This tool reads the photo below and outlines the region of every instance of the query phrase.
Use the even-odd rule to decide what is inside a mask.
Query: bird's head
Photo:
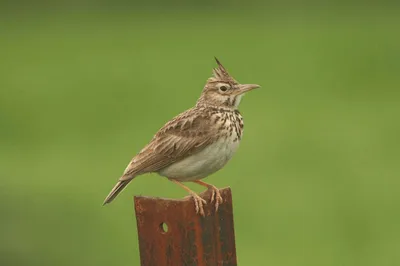
[[[208,79],[206,84],[198,101],[198,104],[209,105],[221,107],[226,107],[234,109],[237,109],[241,100],[241,97],[247,92],[256,88],[259,88],[260,86],[256,84],[241,84],[236,81],[227,71],[217,58],[215,58],[217,63],[218,67],[213,69],[213,76]]]

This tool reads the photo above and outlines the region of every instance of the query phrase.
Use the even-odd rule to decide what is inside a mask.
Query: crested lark
[[[194,201],[196,212],[203,216],[205,216],[203,206],[207,202],[181,182],[193,182],[212,190],[211,202],[215,202],[216,211],[223,200],[217,187],[200,180],[222,168],[231,158],[237,149],[243,133],[243,119],[238,109],[243,94],[260,86],[255,84],[240,84],[232,77],[215,57],[218,67],[213,70],[213,76],[208,79],[199,99],[194,107],[180,114],[168,122],[157,132],[153,138],[131,161],[118,181],[105,200],[104,204],[110,203],[128,184],[135,177],[145,173],[156,172],[185,189],[190,194]]]

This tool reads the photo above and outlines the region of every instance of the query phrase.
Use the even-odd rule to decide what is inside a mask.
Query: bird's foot
[[[190,192],[191,196],[193,199],[194,200],[196,213],[199,214],[204,217],[205,216],[204,207],[207,203],[206,201],[197,194],[193,192]]]
[[[223,203],[223,199],[220,192],[218,188],[212,185],[211,184],[208,188],[210,191],[211,189],[211,203],[215,202],[215,209],[217,213],[219,206],[219,205]]]

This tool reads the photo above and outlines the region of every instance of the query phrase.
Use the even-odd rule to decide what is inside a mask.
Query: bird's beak
[[[238,95],[242,94],[257,88],[260,88],[260,86],[256,84],[241,84],[238,86],[237,95]]]

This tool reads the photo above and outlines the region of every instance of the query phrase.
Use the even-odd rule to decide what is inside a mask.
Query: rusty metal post
[[[134,199],[138,231],[141,266],[237,266],[233,219],[232,196],[230,188],[225,188],[220,190],[222,196],[224,201],[220,206],[217,213],[214,209],[214,204],[207,204],[205,208],[206,216],[202,217],[195,213],[194,202],[188,197],[180,200],[135,196]],[[207,191],[200,195],[209,203],[211,194]]]

